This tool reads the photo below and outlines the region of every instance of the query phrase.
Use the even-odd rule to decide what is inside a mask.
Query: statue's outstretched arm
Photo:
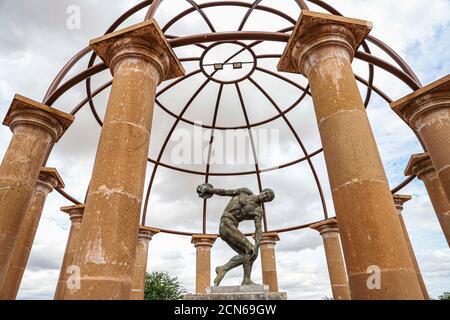
[[[216,188],[212,188],[208,190],[210,193],[221,196],[228,196],[232,197],[237,195],[239,194],[239,190],[237,189],[224,189]]]
[[[246,194],[250,195],[254,194],[248,188],[228,189],[226,189],[214,188],[211,184],[207,183],[206,183],[199,185],[197,188],[197,192],[201,198],[207,199],[211,197],[212,195],[227,196],[233,197],[238,195],[242,193],[246,193]]]

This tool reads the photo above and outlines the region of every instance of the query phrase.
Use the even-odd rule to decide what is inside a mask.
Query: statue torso
[[[253,220],[256,213],[255,211],[260,205],[256,201],[256,195],[250,195],[242,193],[236,196],[235,196],[230,200],[225,209],[222,217],[227,217],[233,220],[238,223],[245,220]]]

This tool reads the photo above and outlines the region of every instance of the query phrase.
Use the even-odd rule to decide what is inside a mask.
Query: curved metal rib
[[[247,127],[251,145],[253,157],[255,164],[255,170],[257,179],[258,187],[260,194],[262,191],[262,182],[257,154],[252,132],[247,112],[242,94],[238,83],[235,83],[235,86],[239,99]],[[262,203],[263,216],[263,220],[264,232],[267,232],[268,228],[267,216],[264,203]]]
[[[147,212],[149,198],[158,166],[158,162],[159,163],[166,148],[171,136],[179,122],[181,118],[198,95],[210,81],[208,78],[204,82],[191,97],[186,104],[182,110],[179,116],[176,120],[172,126],[170,131],[167,136],[160,150],[157,160],[157,162],[154,167],[152,173],[148,186],[143,208],[142,219],[142,225],[145,225],[146,216]]]
[[[217,118],[219,108],[222,94],[224,85],[220,84],[218,92],[211,126],[212,127],[211,131],[210,140],[208,146],[208,151],[206,167],[205,172],[205,183],[209,182],[210,163],[213,141],[214,143],[214,137],[215,129]],[[203,199],[203,213],[202,230],[203,234],[206,234],[206,229],[207,207],[207,199]]]
[[[243,7],[251,8],[252,4],[244,2],[236,1],[217,1],[213,2],[209,2],[198,5],[202,9],[206,8],[211,7],[228,6]],[[259,6],[259,5],[254,8],[257,10],[265,11],[276,15],[288,21],[293,24],[297,23],[293,18],[286,14],[280,11],[270,7],[264,6]],[[165,32],[174,24],[182,18],[195,11],[195,8],[190,8],[180,13],[169,21],[162,27],[162,31]]]
[[[304,153],[313,175],[321,200],[325,218],[326,219],[328,218],[328,214],[325,200],[322,188],[316,171],[314,166],[304,145],[297,133],[290,122],[284,114],[282,117],[294,136],[303,152]],[[267,98],[277,111],[279,113],[283,113],[276,103],[258,83],[250,77],[249,81]]]

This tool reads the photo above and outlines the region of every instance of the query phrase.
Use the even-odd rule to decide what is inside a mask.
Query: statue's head
[[[260,194],[260,198],[262,202],[268,202],[272,201],[275,197],[275,195],[274,191],[268,188],[267,188],[263,190],[262,191]]]

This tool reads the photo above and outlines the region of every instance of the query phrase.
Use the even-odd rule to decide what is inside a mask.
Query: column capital
[[[41,168],[38,178],[37,184],[37,188],[38,187],[44,188],[43,192],[49,193],[55,188],[64,188],[64,183],[56,168],[45,167]]]
[[[144,239],[149,241],[152,240],[153,236],[158,233],[160,233],[160,230],[156,228],[145,226],[139,226],[138,240],[139,239]]]
[[[275,246],[276,244],[276,242],[281,241],[277,232],[266,232],[268,233],[263,233],[261,243],[261,245],[271,245]]]
[[[57,142],[74,120],[74,116],[63,112],[23,96],[16,94],[4,119],[3,124],[10,127],[11,131],[14,133],[15,129],[19,126],[28,124],[29,125],[40,127],[51,133],[53,139],[52,143]]]
[[[409,195],[393,194],[393,198],[395,206],[399,213],[400,215],[403,209],[403,204],[408,201],[412,199],[412,197],[413,196]]]
[[[371,30],[372,24],[367,21],[320,13],[303,10],[296,24],[283,54],[278,65],[278,70],[286,72],[299,73],[308,76],[310,69],[317,61],[325,58],[330,54],[335,55],[344,53],[346,57],[351,61],[356,50]],[[329,47],[342,48],[342,53],[338,53],[328,50]],[[327,52],[322,51],[323,48],[327,48]]]
[[[416,175],[419,179],[423,180],[423,177],[426,175],[435,173],[435,168],[430,157],[427,153],[422,153],[418,154],[413,154],[410,159],[405,169],[404,175],[409,176]]]
[[[339,231],[336,218],[330,218],[325,220],[324,220],[310,225],[309,227],[317,231],[323,236],[326,234],[337,234],[340,232]]]
[[[428,119],[427,116],[436,111],[440,111],[444,108],[448,110],[450,109],[450,74],[417,90],[410,94],[390,104],[391,107],[399,116],[416,129],[420,129],[422,125],[427,123],[432,120],[439,120],[434,117]],[[443,117],[448,118],[448,115],[444,114]]]
[[[196,248],[201,247],[206,247],[211,248],[215,242],[218,236],[217,235],[209,234],[194,234],[193,236],[192,234],[191,242]]]
[[[154,19],[146,21],[108,34],[90,41],[90,45],[94,51],[109,67],[114,75],[114,68],[118,61],[125,57],[137,57],[148,60],[154,64],[159,71],[160,77],[160,82],[185,75],[185,71],[157,23]]]
[[[71,223],[77,222],[81,222],[81,220],[82,220],[85,208],[85,205],[83,204],[79,204],[77,205],[68,206],[62,207],[60,209],[61,211],[66,213],[69,214],[70,220],[73,222]]]

